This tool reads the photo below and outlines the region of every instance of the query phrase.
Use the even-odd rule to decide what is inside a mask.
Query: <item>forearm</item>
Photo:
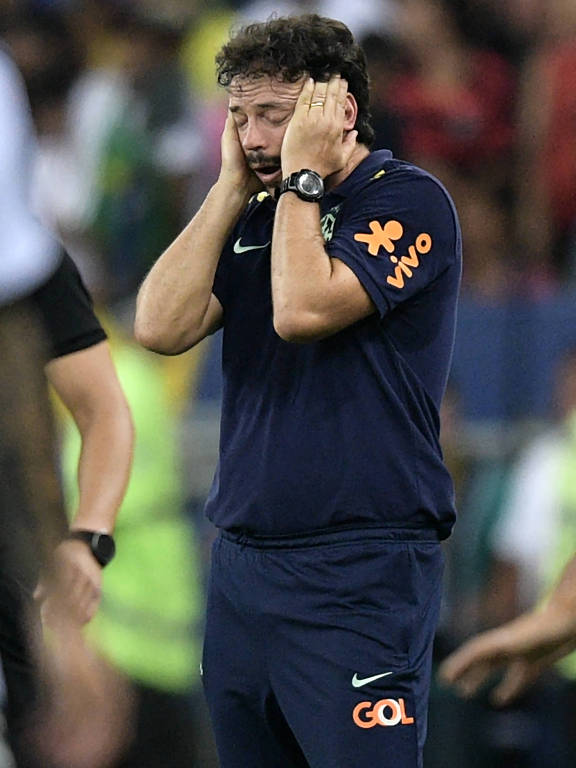
[[[370,298],[351,269],[337,258],[331,258],[326,250],[321,228],[318,204],[302,201],[291,192],[281,195],[276,212],[272,248],[272,293],[275,330],[284,340],[295,342],[309,342],[318,340],[335,333],[372,313],[375,309]]]
[[[568,564],[555,588],[545,603],[532,611],[523,615],[508,625],[517,635],[511,634],[511,638],[517,637],[518,651],[543,658],[549,655],[550,662],[566,654],[576,646],[576,555]]]
[[[209,192],[202,206],[192,220],[158,260],[144,281],[138,296],[135,329],[136,338],[143,346],[165,354],[176,354],[190,348],[212,329],[205,328],[206,315],[210,301],[214,277],[219,257],[226,240],[248,201],[248,192],[217,182]]]
[[[304,202],[292,193],[286,193],[280,197],[276,211],[272,246],[271,278],[275,326],[280,330],[291,325],[290,319],[308,317],[313,321],[315,311],[322,309],[332,271],[332,263],[326,252],[321,232],[319,207],[317,203]]]
[[[89,419],[85,425],[79,424],[82,440],[82,447],[78,467],[78,505],[70,527],[109,532],[113,531],[116,517],[125,493],[129,478],[132,460],[133,428],[128,406],[120,401],[104,412],[100,412],[97,419]]]
[[[563,634],[564,638],[568,641],[573,640],[576,645],[576,554],[565,568],[560,580],[551,595],[544,609],[545,613],[555,617],[561,627],[564,627]],[[562,634],[562,629],[560,628],[558,633]]]
[[[473,695],[501,663],[509,666],[503,680],[495,689],[494,695],[499,704],[508,703],[546,668],[576,647],[576,555],[568,565],[555,589],[544,606],[522,614],[512,621],[476,636],[468,641],[445,660],[440,669],[440,677],[447,683],[456,685],[463,695]]]
[[[112,529],[117,511],[125,491],[131,466],[133,441],[133,425],[129,407],[115,370],[108,343],[104,341],[79,351],[53,359],[46,365],[46,374],[56,393],[73,418],[81,437],[82,446],[78,469],[79,500],[75,526],[105,530]]]

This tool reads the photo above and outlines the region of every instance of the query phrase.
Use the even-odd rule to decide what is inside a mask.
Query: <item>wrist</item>
[[[327,175],[319,162],[311,160],[305,161],[298,160],[297,162],[287,162],[282,164],[282,178],[286,178],[292,174],[305,169],[311,170],[318,174],[323,180]]]
[[[78,540],[86,544],[95,559],[101,567],[106,566],[113,558],[116,551],[116,547],[114,539],[110,534],[103,531],[76,527],[71,529],[66,537],[66,540]]]
[[[323,178],[315,171],[308,168],[303,168],[284,177],[280,185],[279,194],[282,195],[287,192],[291,192],[304,201],[308,203],[319,203],[322,199],[325,193]]]
[[[210,190],[209,196],[220,202],[225,206],[226,210],[234,214],[242,212],[255,192],[250,186],[235,178],[225,174],[221,174]]]

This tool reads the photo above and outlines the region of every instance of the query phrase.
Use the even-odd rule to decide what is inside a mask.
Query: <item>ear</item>
[[[358,113],[358,106],[355,97],[349,91],[346,96],[344,130],[347,131],[354,129]]]

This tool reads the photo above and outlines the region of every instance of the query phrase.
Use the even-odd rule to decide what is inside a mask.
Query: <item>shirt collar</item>
[[[363,160],[356,167],[341,183],[329,192],[327,196],[336,196],[344,199],[353,195],[357,189],[363,186],[367,180],[380,170],[385,162],[391,160],[393,156],[391,151],[385,149],[373,151]]]
[[[362,187],[369,178],[382,169],[384,163],[394,158],[390,150],[384,149],[374,151],[361,161],[347,177],[338,185],[326,194],[327,198],[337,197],[343,199],[352,196],[357,188]],[[277,202],[279,190],[276,189],[273,195],[269,195],[263,198],[269,206],[275,208]]]

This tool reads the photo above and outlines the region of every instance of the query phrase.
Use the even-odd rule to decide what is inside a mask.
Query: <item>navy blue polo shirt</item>
[[[213,289],[223,308],[223,390],[220,460],[206,506],[207,515],[219,528],[263,535],[278,535],[350,527],[428,528],[446,538],[454,521],[453,486],[439,447],[439,410],[451,359],[461,267],[461,240],[456,211],[444,187],[429,174],[382,151],[372,152],[345,181],[326,195],[321,205],[322,229],[329,255],[348,264],[366,289],[378,310],[374,314],[323,340],[302,344],[284,342],[273,330],[270,261],[275,201],[263,193],[251,201],[221,254]]]

